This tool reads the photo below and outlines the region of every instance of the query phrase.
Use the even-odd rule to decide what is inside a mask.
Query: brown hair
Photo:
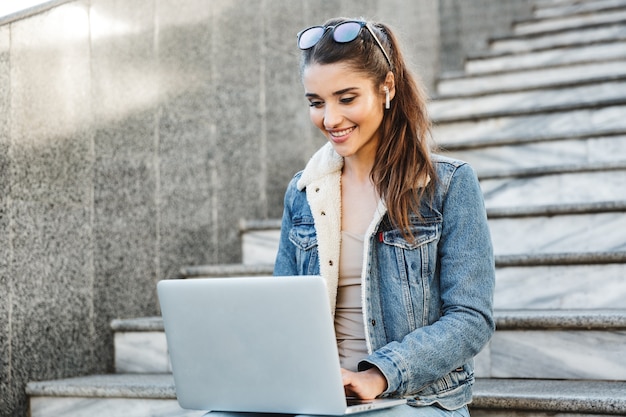
[[[368,23],[369,27],[375,33],[391,60],[391,68],[385,57],[368,30],[363,28],[355,41],[344,43],[336,43],[328,30],[314,47],[303,51],[301,59],[301,72],[312,63],[327,64],[342,62],[371,78],[376,86],[382,86],[389,71],[393,72],[395,80],[395,95],[391,103],[391,108],[385,111],[380,128],[381,136],[371,174],[372,180],[379,194],[385,201],[391,223],[402,231],[403,235],[411,241],[415,238],[410,228],[410,218],[411,212],[421,218],[419,208],[421,200],[426,197],[432,197],[437,178],[435,168],[430,156],[430,132],[431,126],[427,111],[427,98],[423,88],[408,69],[399,47],[398,40],[388,26],[380,23]],[[336,18],[326,22],[323,26],[331,26],[352,19]]]

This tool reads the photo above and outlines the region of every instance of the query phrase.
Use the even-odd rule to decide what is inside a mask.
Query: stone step
[[[473,120],[461,120],[446,122],[441,122],[434,125],[433,136],[438,145],[447,149],[454,149],[495,145],[504,145],[555,140],[622,135],[626,135],[626,105],[614,105],[605,107],[565,110],[542,114],[512,114],[482,118]]]
[[[626,135],[592,137],[591,136],[574,139],[568,139],[540,142],[518,143],[505,146],[500,145],[469,148],[462,147],[441,152],[442,154],[465,161],[471,164],[479,175],[489,176],[491,172],[543,168],[572,165],[598,164],[603,163],[612,164],[626,161]]]
[[[594,253],[626,251],[626,234],[622,231],[626,230],[626,212],[619,212],[555,216],[490,219],[489,223],[495,254],[500,255],[574,253]]]
[[[537,51],[520,51],[512,52],[492,51],[488,53],[470,55],[465,64],[465,70],[467,74],[474,74],[491,73],[505,71],[514,71],[526,69],[534,69],[568,65],[579,63],[590,63],[602,61],[622,59],[626,58],[626,42],[612,39],[605,42],[582,42],[571,46],[545,49]]]
[[[499,310],[495,312],[496,320],[496,331],[490,342],[476,358],[476,376],[483,378],[556,379],[605,380],[626,381],[626,363],[622,360],[626,355],[626,345],[624,341],[626,334],[626,309],[614,310]]]
[[[254,239],[244,239],[242,243],[242,262],[247,265],[252,265],[256,263],[266,263],[270,261],[274,264],[278,248],[280,236],[280,228],[272,230],[266,230],[261,234],[254,231],[246,232],[254,235]]]
[[[244,265],[265,265],[274,263],[278,246],[280,225],[280,219],[271,219],[269,220],[256,221],[244,220],[240,223],[240,231],[242,234],[242,257]],[[252,252],[248,252],[248,248],[253,248]],[[265,244],[269,245],[264,248]]]
[[[626,379],[626,364],[617,359],[626,354],[626,345],[622,342],[626,332],[626,310],[597,308],[580,309],[537,309],[513,310],[507,309],[495,309],[498,338],[494,336],[488,347],[476,357],[477,375],[483,377],[555,378],[600,379]],[[128,366],[117,368],[119,374],[127,373],[164,374],[170,372],[169,365],[160,369],[139,357],[146,348],[149,356],[161,363],[169,362],[161,318],[149,317],[120,321],[127,322],[125,331],[117,330],[115,341],[116,355],[124,356],[122,363]],[[551,355],[565,358],[568,354],[557,348],[559,339],[574,353],[570,354],[572,364],[556,363],[552,366],[545,364],[541,367],[534,363],[530,365],[525,364],[528,355],[534,354],[536,362]],[[527,354],[510,347],[517,343],[523,347],[528,341],[537,340],[536,347]],[[616,286],[622,295],[625,291],[626,283],[618,282]],[[117,333],[129,333],[132,337],[117,338]],[[626,260],[616,272],[624,271]],[[584,358],[581,363],[577,363],[581,354]],[[154,330],[158,322],[160,330]]]
[[[30,398],[30,417],[199,417],[205,414],[205,411],[185,410],[178,405],[173,378],[171,374],[117,374],[115,375],[98,375],[50,381],[30,382],[27,386],[26,391]]]
[[[595,2],[598,0],[533,0],[533,7],[536,9],[547,8],[567,5],[576,4],[583,2],[584,3]]]
[[[437,94],[436,99],[458,96],[491,94],[543,88],[566,87],[572,87],[584,84],[601,83],[607,81],[623,80],[626,76],[626,59],[612,61],[574,64],[566,66],[552,67],[530,70],[514,71],[505,73],[485,74],[466,76],[448,77],[440,79],[437,85]]]
[[[597,253],[593,252],[578,253],[503,255],[496,256],[496,286],[495,307],[502,309],[610,309],[624,307],[623,300],[626,296],[626,251]],[[117,349],[116,368],[120,372],[136,372],[133,368],[123,365],[126,358],[133,357],[135,343],[132,339],[140,335],[116,335],[116,343],[129,345],[123,349]],[[151,338],[152,327],[150,323],[143,324],[141,320],[136,322],[130,321],[114,322],[113,327],[116,332],[145,332],[144,340]],[[168,365],[156,360],[150,360],[140,366],[143,371],[158,372],[165,372],[169,370]],[[207,266],[203,274],[187,276],[186,278],[199,278],[221,277],[219,266]],[[151,344],[153,350],[165,351],[164,345],[157,342]],[[557,211],[547,207],[545,215],[552,215]],[[266,276],[272,275],[268,269]],[[593,208],[586,208],[591,212]]]
[[[171,367],[167,351],[167,345],[164,335],[164,327],[161,317],[144,317],[144,318],[112,320],[111,327],[114,334],[115,372],[121,374],[127,373],[132,374],[171,373]]]
[[[626,299],[626,252],[625,252],[621,263],[595,264],[548,265],[516,266],[499,266],[496,271],[496,288],[494,300],[494,309],[524,309],[528,310],[547,309],[615,309],[624,308],[624,299]]]
[[[594,253],[626,251],[626,235],[621,231],[626,230],[626,209],[620,211],[559,215],[552,214],[523,217],[506,217],[490,219],[489,224],[493,241],[495,254],[499,256],[508,255],[537,254],[578,253]],[[263,257],[274,258],[278,247],[279,231],[275,230],[272,241],[268,241],[260,248],[250,247],[246,248],[250,256],[257,258]],[[512,193],[514,197],[508,198],[494,192],[489,202],[505,199],[504,204],[515,207],[514,198],[522,204],[524,199],[524,192],[519,193]],[[520,191],[526,191],[528,195],[533,191],[533,187],[525,187]],[[619,189],[625,189],[623,183]]]
[[[496,256],[507,256],[546,255],[562,253],[594,253],[626,251],[626,235],[620,232],[626,228],[626,194],[626,170],[611,172],[572,173],[549,175],[537,177],[481,180]],[[265,240],[257,247],[258,242],[244,244],[243,249],[250,263],[260,259],[267,261],[275,259],[280,235],[280,228],[265,231]],[[210,276],[208,267],[201,276]],[[267,265],[266,275],[270,274],[271,267]]]
[[[533,15],[537,18],[541,18],[560,17],[607,10],[618,8],[626,7],[626,0],[598,0],[596,1],[588,1],[586,2],[574,1],[567,3],[544,5],[535,8]]]
[[[621,213],[626,211],[626,200],[619,200],[595,202],[587,202],[571,204],[566,204],[560,203],[549,205],[514,205],[507,207],[487,207],[486,211],[489,220],[537,217],[545,216],[549,217],[607,213],[612,213],[614,212]]]
[[[557,7],[568,5],[573,5],[583,3],[595,3],[599,1],[605,1],[603,0],[533,0],[533,8],[536,9],[548,8]]]
[[[581,0],[534,0],[533,2],[534,8],[538,9],[545,8],[555,7],[564,5],[575,4],[580,3]]]
[[[595,109],[617,105],[626,105],[626,80],[606,80],[602,82],[566,87],[554,87],[538,90],[498,93],[475,96],[436,99],[429,103],[429,110],[432,121],[437,124],[452,122],[521,115],[542,114],[552,112],[561,112],[580,109]]]
[[[504,36],[491,39],[490,44],[491,51],[502,52],[518,52],[543,50],[569,46],[586,45],[592,43],[622,40],[626,40],[626,22],[622,22],[593,25],[555,32],[546,32],[523,35],[518,35]]]
[[[563,15],[555,15],[548,17],[537,17],[515,22],[513,33],[516,35],[525,35],[560,31],[574,29],[587,26],[598,26],[619,23],[626,21],[626,5],[613,4],[613,7],[606,9],[584,10],[578,13],[571,13]]]
[[[551,205],[587,204],[626,200],[626,166],[622,163],[614,166],[605,164],[558,167],[554,169],[520,171],[516,172],[511,171],[511,177],[505,175],[489,177],[481,176],[480,181],[484,196],[486,207],[490,209],[517,207],[533,207]]]
[[[602,381],[580,381],[497,379],[477,379],[475,384],[473,401],[470,407],[472,417],[575,417],[622,416],[626,415],[626,382]]]
[[[91,417],[199,417],[205,412],[181,410],[176,401],[174,382],[171,375],[98,375],[88,377],[29,383],[27,389],[30,396],[31,417],[82,417],[87,415]],[[471,406],[472,416],[497,417],[547,417],[548,413],[576,413],[576,417],[615,415],[626,415],[626,383],[619,381],[572,381],[497,379],[477,378],[474,388],[474,397]]]
[[[272,275],[274,259],[267,259],[270,261],[262,264],[247,263],[237,264],[206,265],[190,266],[181,268],[180,273],[181,278],[223,277],[244,276],[263,276]],[[257,230],[251,228],[242,230],[243,248],[248,248],[260,242],[260,247],[267,242],[258,236],[253,239],[247,234],[251,234],[254,236]],[[276,226],[272,229],[264,229],[276,231],[280,229],[280,220],[276,220]],[[246,257],[245,250],[244,257]]]
[[[496,275],[500,268],[519,267],[552,266],[602,265],[617,264],[622,264],[626,263],[626,251],[614,251],[610,252],[591,252],[544,254],[536,254],[495,255]]]

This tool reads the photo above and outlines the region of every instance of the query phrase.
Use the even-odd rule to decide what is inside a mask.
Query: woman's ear
[[[393,73],[394,72],[389,71],[386,76],[386,78],[384,84],[389,90],[390,94],[390,99],[393,99],[395,95],[395,77]]]
[[[391,101],[395,95],[395,78],[393,73],[390,70],[387,74],[385,81],[382,86],[382,89],[385,95],[385,108],[389,110]]]

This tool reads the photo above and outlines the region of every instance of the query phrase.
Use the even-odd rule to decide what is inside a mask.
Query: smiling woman
[[[300,72],[310,119],[327,141],[311,158],[302,171],[295,174],[285,193],[280,241],[274,269],[274,275],[320,275],[325,279],[334,321],[345,394],[367,400],[382,397],[407,398],[409,403],[375,414],[379,417],[469,417],[467,405],[472,399],[473,358],[489,340],[495,328],[491,307],[495,280],[493,252],[479,182],[472,168],[462,161],[438,156],[430,148],[430,126],[424,89],[409,70],[392,29],[387,24],[338,17],[299,32],[297,46],[302,50]]]

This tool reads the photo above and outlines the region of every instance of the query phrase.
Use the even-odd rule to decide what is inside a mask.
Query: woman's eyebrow
[[[347,87],[349,88],[342,89],[337,91],[333,93],[334,96],[338,96],[349,92],[354,90],[358,90],[360,88],[356,87]],[[321,97],[318,94],[314,93],[305,93],[305,97],[310,98],[317,98]]]
[[[332,94],[336,96],[341,95],[347,93],[353,90],[357,90],[360,88],[356,87],[350,87],[340,90],[337,91]]]

